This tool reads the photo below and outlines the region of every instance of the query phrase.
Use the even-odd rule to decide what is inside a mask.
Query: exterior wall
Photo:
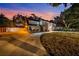
[[[52,26],[53,28],[52,24],[53,23],[48,23],[48,31],[52,31]]]
[[[55,28],[55,24],[49,21],[43,20],[44,19],[36,20],[31,19],[31,21],[29,18],[28,22],[29,30],[32,31],[36,32],[34,31],[38,32],[51,31],[53,31]]]
[[[28,29],[27,28],[23,28],[11,27],[0,27],[0,32],[17,32],[28,31]]]
[[[0,32],[6,32],[6,27],[0,27]]]
[[[38,20],[39,21],[35,20],[30,20],[29,18],[28,22],[29,30],[32,32],[40,32],[40,21]]]
[[[62,30],[64,28],[62,27],[56,27],[55,30]]]
[[[40,22],[40,26],[42,27],[42,31],[48,31],[48,21],[42,20]]]
[[[52,23],[52,27],[53,31],[55,30],[56,26],[56,24]]]
[[[29,20],[29,24],[39,25],[39,21],[37,21]]]
[[[0,32],[17,32],[19,28],[14,28],[4,27],[0,27]]]
[[[34,26],[30,25],[29,28],[30,26],[29,30],[31,30],[33,32],[40,32],[40,26]]]
[[[56,26],[54,23],[49,22],[48,25],[48,31],[54,31]]]
[[[6,28],[6,32],[18,32],[20,28]]]

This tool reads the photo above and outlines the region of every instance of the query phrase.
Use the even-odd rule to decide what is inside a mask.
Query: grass
[[[43,45],[46,50],[50,55],[61,56],[78,56],[79,54],[79,32],[53,32],[51,33],[47,33],[42,35],[40,40],[41,40],[42,45]]]

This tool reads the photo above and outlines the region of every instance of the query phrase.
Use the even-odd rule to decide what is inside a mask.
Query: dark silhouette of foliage
[[[63,22],[64,25],[67,30],[68,28],[79,28],[79,20],[78,19],[79,19],[79,4],[78,3],[70,3],[70,5],[69,5],[70,7],[65,9],[63,12],[61,12],[61,14],[60,14],[60,20],[63,20],[61,22]],[[55,4],[56,3],[52,4],[53,7],[56,7],[62,4],[66,7],[66,6],[68,6],[68,3],[66,4],[66,3],[61,3],[61,4],[58,4],[58,3]],[[60,22],[57,22],[60,23]],[[55,5],[57,5],[55,6]],[[71,6],[70,6],[71,5]],[[74,26],[75,25],[75,26]]]
[[[7,17],[6,18],[4,14],[0,14],[0,27],[5,27],[10,26],[10,23],[8,18]]]

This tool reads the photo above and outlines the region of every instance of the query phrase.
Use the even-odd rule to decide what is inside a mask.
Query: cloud
[[[0,9],[0,13],[6,14],[4,15],[10,19],[12,19],[13,16],[17,14],[28,15],[32,14],[33,13],[40,17],[45,18],[43,19],[49,20],[53,19],[55,16],[60,15],[58,13],[50,12],[34,12],[31,10],[12,10],[1,8]]]

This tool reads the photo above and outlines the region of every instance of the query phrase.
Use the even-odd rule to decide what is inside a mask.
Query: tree
[[[77,28],[78,24],[79,24],[79,13],[78,15],[79,11],[79,7],[78,9],[79,5],[79,4],[73,4],[72,6],[63,12],[64,16],[65,16],[64,21],[66,23],[66,27],[69,28],[76,28],[74,27],[73,26],[74,24]],[[77,26],[76,25],[77,23]],[[78,28],[79,28],[79,27],[78,27]]]
[[[6,18],[4,14],[0,14],[0,27],[5,27],[10,26],[10,23],[8,18],[7,17]]]
[[[73,3],[72,5],[71,3],[71,6],[63,11],[64,12],[61,12],[60,16],[60,20],[62,20],[64,25],[66,29],[72,28],[76,28],[74,27],[79,28],[79,7],[78,9],[79,5],[79,4],[77,4]],[[57,4],[56,7],[60,5],[62,4]],[[52,5],[55,7],[55,4]],[[75,26],[76,27],[73,26],[74,24]],[[77,23],[77,27],[76,25]]]
[[[34,17],[31,17],[35,20],[38,20],[40,18],[34,14],[30,14]]]
[[[64,26],[62,20],[61,18],[60,20],[60,16],[56,16],[56,18],[55,16],[53,22],[55,23],[57,27],[60,26],[58,27],[62,26],[63,27]]]
[[[14,26],[18,26],[16,25],[17,23],[18,25],[19,26],[25,26],[25,23],[26,17],[18,14],[15,16],[13,16],[13,22]]]
[[[68,3],[50,3],[50,5],[54,6],[52,7],[57,7],[62,4],[66,7],[68,6]],[[71,3],[70,3],[71,5],[73,4]]]

